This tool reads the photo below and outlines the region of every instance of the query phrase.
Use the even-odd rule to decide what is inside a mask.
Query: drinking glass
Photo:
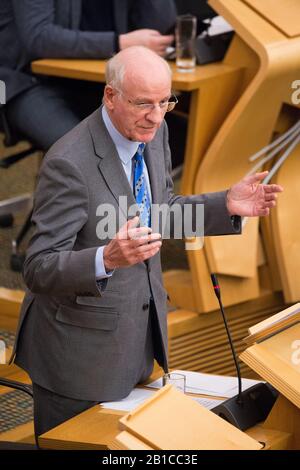
[[[185,72],[190,72],[194,71],[196,63],[195,44],[196,35],[197,19],[194,15],[182,15],[177,17],[176,22],[176,29],[175,33],[176,43],[176,66],[178,71]]]

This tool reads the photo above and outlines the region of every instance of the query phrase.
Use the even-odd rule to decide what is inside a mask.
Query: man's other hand
[[[271,208],[275,207],[276,204],[277,194],[283,191],[282,187],[276,184],[261,184],[261,181],[268,175],[268,170],[257,174],[247,176],[230,188],[227,194],[227,208],[230,215],[236,215],[249,217],[256,216],[268,216]]]
[[[166,48],[171,45],[174,39],[174,35],[161,35],[158,31],[151,29],[140,29],[129,33],[120,35],[119,38],[119,42],[120,50],[124,49],[131,46],[143,46],[147,47],[163,57],[166,52]]]

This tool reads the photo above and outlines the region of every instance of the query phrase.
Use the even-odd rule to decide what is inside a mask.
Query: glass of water
[[[172,385],[176,388],[184,393],[185,393],[186,389],[186,378],[184,374],[182,374],[170,372],[171,373],[168,373],[164,374],[162,381],[163,385],[164,386],[168,384]]]
[[[176,22],[176,29],[175,33],[176,43],[176,66],[178,71],[185,72],[193,72],[196,64],[195,45],[197,22],[197,18],[192,15],[188,14],[186,15],[182,15],[177,17]]]

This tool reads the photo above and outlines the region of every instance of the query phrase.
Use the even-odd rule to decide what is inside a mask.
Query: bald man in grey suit
[[[218,235],[240,233],[240,215],[266,215],[275,204],[276,192],[282,191],[279,186],[258,184],[265,174],[258,174],[243,180],[228,191],[188,197],[174,196],[170,174],[171,168],[167,126],[164,121],[165,113],[175,105],[171,94],[171,74],[167,63],[153,52],[142,47],[132,47],[121,52],[108,62],[104,104],[52,147],[44,159],[36,192],[33,219],[35,230],[27,254],[24,270],[24,275],[28,290],[24,300],[17,337],[15,362],[29,373],[34,385],[35,429],[37,435],[98,402],[122,399],[129,394],[133,387],[151,374],[154,358],[167,371],[167,294],[163,286],[160,260],[161,234],[152,232],[148,226],[137,226],[138,217],[124,222],[118,220],[114,238],[107,236],[99,227],[99,209],[108,206],[121,213],[120,198],[126,196],[128,208],[137,203],[133,194],[133,159],[141,143],[145,144],[143,177],[152,204],[179,205],[184,212],[185,204],[195,206],[203,203],[205,216],[205,235]]]

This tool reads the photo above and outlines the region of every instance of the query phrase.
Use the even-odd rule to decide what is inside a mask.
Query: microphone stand
[[[216,414],[243,431],[266,419],[274,404],[279,393],[268,383],[260,383],[253,386],[242,392],[242,381],[240,369],[237,357],[223,307],[220,288],[216,274],[211,274],[211,278],[216,296],[218,300],[231,350],[236,369],[238,381],[238,394],[210,410]]]

